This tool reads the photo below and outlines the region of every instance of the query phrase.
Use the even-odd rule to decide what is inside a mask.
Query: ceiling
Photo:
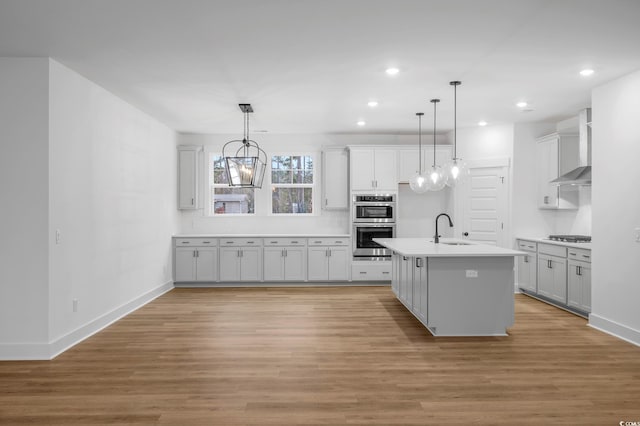
[[[416,111],[425,112],[424,130],[432,129],[433,109],[428,100],[438,96],[438,134],[453,128],[453,90],[448,81],[462,80],[458,93],[458,127],[475,126],[480,119],[493,124],[565,119],[590,104],[590,89],[640,68],[640,1],[634,0],[446,0],[89,0],[0,0],[0,57],[47,56],[71,68],[180,132],[241,134],[243,119],[237,103],[251,103],[256,111],[251,117],[252,132],[289,133],[356,133],[389,134],[416,133]],[[584,68],[593,68],[596,73],[587,79],[577,73]],[[393,65],[401,71],[390,78],[384,70]],[[531,105],[524,111],[514,105],[523,99]],[[376,108],[367,107],[369,99],[380,102]],[[359,119],[367,122],[362,128],[355,124]]]

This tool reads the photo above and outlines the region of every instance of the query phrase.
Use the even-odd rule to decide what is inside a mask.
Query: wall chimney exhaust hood
[[[591,185],[592,180],[591,161],[591,108],[583,109],[579,114],[579,167],[576,168],[551,181],[551,183],[560,186],[566,185],[583,186]]]

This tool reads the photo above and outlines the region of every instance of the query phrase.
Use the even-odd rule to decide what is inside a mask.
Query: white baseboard
[[[63,352],[105,328],[118,320],[143,306],[158,297],[174,288],[173,282],[169,281],[105,314],[48,344],[0,344],[0,361],[5,360],[51,360]]]
[[[598,330],[616,337],[640,347],[640,331],[592,313],[589,316],[589,321],[588,325]]]

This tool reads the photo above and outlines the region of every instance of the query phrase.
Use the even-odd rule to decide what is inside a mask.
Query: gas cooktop
[[[591,242],[591,236],[579,235],[549,235],[548,239],[555,241],[570,242],[574,243]]]

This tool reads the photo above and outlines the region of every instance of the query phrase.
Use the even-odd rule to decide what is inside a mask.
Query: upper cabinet
[[[409,181],[419,169],[419,151],[418,147],[412,148],[403,148],[398,150],[398,183],[408,183]],[[436,145],[436,164],[441,166],[452,159],[452,146],[446,145]],[[427,170],[433,163],[434,155],[433,145],[423,145],[422,154],[422,165],[423,171]]]
[[[199,162],[198,153],[203,149],[198,146],[185,146],[178,146],[178,209],[186,210],[198,208],[198,192]]]
[[[397,173],[397,149],[393,148],[373,147],[350,147],[350,176],[351,190],[356,191],[397,191],[398,176]]]
[[[559,186],[549,182],[579,166],[579,138],[577,134],[570,134],[554,133],[537,139],[536,154],[536,164],[538,188],[537,196],[539,209],[578,209],[578,192],[575,187],[567,186]]]
[[[322,184],[323,199],[322,208],[328,210],[348,210],[348,153],[346,149],[342,148],[330,149],[323,150],[322,167]]]

